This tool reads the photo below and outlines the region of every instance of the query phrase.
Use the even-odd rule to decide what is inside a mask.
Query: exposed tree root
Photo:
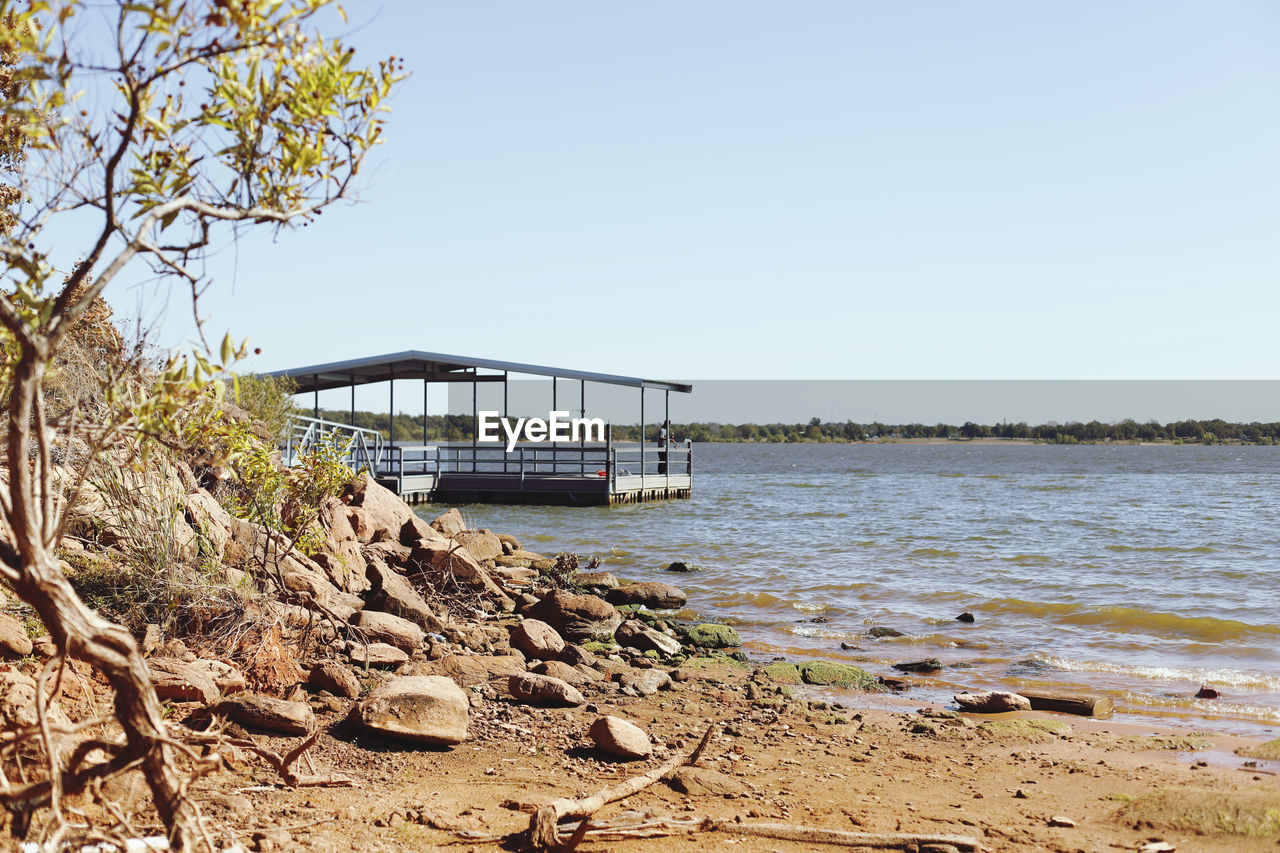
[[[723,832],[741,836],[763,837],[809,844],[826,844],[875,849],[898,850],[910,853],[972,853],[983,849],[979,840],[973,837],[943,834],[873,833],[832,830],[782,823],[753,824],[708,818],[688,820],[649,820],[638,822],[591,823],[591,816],[608,804],[625,798],[666,777],[679,767],[696,764],[717,727],[712,723],[694,749],[685,756],[679,756],[641,775],[635,776],[581,799],[558,799],[538,809],[531,818],[525,841],[527,850],[571,851],[586,839],[617,840],[647,838],[699,832]],[[474,833],[458,833],[463,839],[476,840]]]
[[[679,767],[696,763],[708,744],[717,725],[712,722],[695,748],[685,756],[678,756],[646,773],[629,779],[616,786],[607,787],[586,798],[575,800],[564,798],[558,799],[538,809],[531,818],[528,833],[528,848],[535,850],[572,850],[580,842],[588,824],[587,818],[608,804],[631,795],[658,781]],[[582,818],[582,821],[569,839],[562,838],[560,820]]]
[[[250,739],[226,737],[222,732],[201,732],[184,734],[184,738],[192,743],[213,745],[215,752],[219,746],[229,746],[248,751],[264,759],[280,776],[288,787],[357,787],[357,783],[348,777],[333,775],[299,774],[292,771],[292,765],[310,749],[321,735],[321,729],[315,729],[283,757]]]

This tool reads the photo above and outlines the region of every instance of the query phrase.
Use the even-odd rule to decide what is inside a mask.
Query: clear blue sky
[[[350,2],[350,41],[367,60],[395,53],[413,74],[395,99],[387,139],[365,176],[362,205],[333,209],[307,229],[244,241],[209,265],[217,282],[202,307],[215,340],[228,328],[265,350],[249,366],[260,371],[412,348],[663,378],[1276,378],[1280,280],[1280,5],[1273,2],[705,2]],[[172,345],[190,338],[186,297],[175,291],[159,339]],[[134,314],[136,293],[123,284],[108,292],[120,315]]]

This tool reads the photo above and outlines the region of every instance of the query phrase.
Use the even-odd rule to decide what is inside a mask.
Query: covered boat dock
[[[692,444],[646,441],[646,397],[657,391],[662,395],[659,424],[670,419],[670,393],[691,393],[691,384],[418,351],[412,351],[275,371],[263,375],[294,380],[300,400],[310,397],[312,416],[294,416],[282,447],[283,458],[290,465],[306,450],[322,442],[344,449],[353,468],[364,469],[408,501],[602,505],[691,497],[693,457]],[[604,423],[603,436],[588,441],[584,430],[575,441],[521,441],[509,450],[505,441],[481,441],[479,390],[481,383],[502,383],[501,418],[506,418],[511,377],[550,378],[548,412],[567,411],[571,417],[588,419],[588,384],[634,387],[641,434],[638,442],[614,442],[612,424]],[[429,386],[438,383],[471,383],[471,440],[462,442],[428,441]],[[391,435],[356,426],[355,387],[386,383]],[[406,382],[422,388],[422,435],[397,436],[395,418],[396,386],[403,390]],[[350,388],[350,421],[320,418],[319,392]]]

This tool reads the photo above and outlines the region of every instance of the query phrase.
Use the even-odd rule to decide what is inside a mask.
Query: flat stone
[[[371,642],[388,643],[409,653],[420,647],[425,637],[423,629],[409,620],[385,612],[361,610],[352,617],[350,624],[359,630],[363,637]]]
[[[404,651],[394,646],[384,643],[377,642],[367,643],[348,642],[346,652],[349,658],[356,664],[382,668],[399,666],[409,660],[409,655]]]
[[[930,658],[921,660],[897,663],[892,665],[894,669],[904,672],[913,672],[917,673],[928,672],[933,672],[941,670],[942,666],[941,662],[935,658]]]
[[[303,736],[309,733],[314,725],[314,714],[306,703],[283,700],[253,693],[242,693],[218,703],[217,710],[243,726],[290,736]]]
[[[651,669],[643,670],[631,669],[615,675],[615,680],[624,688],[629,688],[640,696],[647,696],[652,695],[663,689],[670,689],[673,685],[672,679],[668,673],[658,669]]]
[[[512,630],[510,640],[512,647],[516,648],[530,658],[545,660],[556,659],[565,647],[564,640],[556,630],[546,623],[537,619],[525,619]]]
[[[466,693],[450,679],[440,676],[402,676],[390,680],[376,688],[363,700],[355,705],[352,712],[355,721],[368,730],[410,742],[443,745],[453,745],[466,741],[469,705]]]
[[[534,673],[524,673],[510,676],[508,683],[508,690],[517,700],[530,704],[544,706],[575,706],[585,704],[585,699],[575,687],[559,679]]]
[[[686,594],[679,588],[669,584],[654,582],[626,584],[609,590],[605,599],[614,605],[639,605],[652,609],[677,609],[683,607],[687,600]]]
[[[588,733],[597,748],[612,755],[627,759],[638,759],[647,757],[653,752],[649,736],[638,726],[614,716],[605,715],[596,719],[591,726]]]
[[[904,636],[903,632],[890,627],[881,626],[877,626],[872,628],[868,631],[868,635],[873,638],[891,638]]]
[[[557,660],[540,662],[531,667],[530,671],[537,674],[550,676],[575,686],[580,686],[600,681],[604,678],[599,672],[586,668],[578,668]]]
[[[449,655],[439,660],[422,663],[415,662],[412,666],[412,675],[431,675],[447,677],[462,687],[468,687],[478,684],[499,680],[504,682],[512,676],[522,674],[525,669],[523,661],[516,656],[506,655],[483,656],[479,655]]]
[[[21,658],[31,654],[34,646],[22,626],[17,620],[5,613],[0,613],[0,652],[9,657]]]
[[[722,796],[743,793],[743,786],[732,777],[710,768],[689,766],[677,768],[667,781],[670,787],[676,791],[688,795],[709,795]]]

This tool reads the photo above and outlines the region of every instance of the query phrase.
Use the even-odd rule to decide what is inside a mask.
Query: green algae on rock
[[[1073,731],[1070,725],[1057,720],[1045,719],[1015,719],[1013,720],[996,720],[984,722],[978,725],[976,732],[985,737],[996,740],[1026,740],[1034,742],[1046,742],[1055,737],[1065,737],[1071,735]]]
[[[696,625],[689,629],[688,634],[689,640],[696,646],[703,648],[735,648],[741,646],[741,640],[735,629],[727,625],[705,623]]]
[[[815,660],[803,662],[798,665],[799,674],[804,683],[812,685],[860,689],[870,691],[877,690],[876,680],[866,671],[852,665],[827,661]]]

